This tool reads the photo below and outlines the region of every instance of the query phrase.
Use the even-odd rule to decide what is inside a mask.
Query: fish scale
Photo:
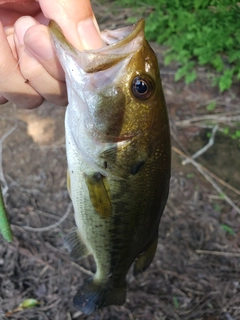
[[[140,21],[132,26],[111,31],[107,30],[102,33],[102,39],[108,44],[101,49],[79,52],[66,40],[56,23],[50,21],[50,30],[57,55],[66,75],[69,103],[66,112],[65,124],[66,132],[66,147],[68,163],[68,187],[70,191],[75,213],[76,228],[66,236],[66,241],[72,257],[77,260],[92,253],[96,264],[96,274],[81,286],[73,300],[74,305],[86,315],[100,308],[114,304],[121,305],[125,302],[127,287],[126,278],[129,268],[134,264],[133,273],[136,275],[148,268],[154,257],[158,240],[158,227],[168,196],[171,162],[170,134],[167,111],[156,57],[144,36],[144,20]]]

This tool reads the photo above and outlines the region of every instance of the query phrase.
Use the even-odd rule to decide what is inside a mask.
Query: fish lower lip
[[[112,138],[114,142],[118,142],[125,141],[131,139],[136,136],[136,134],[133,134],[129,135],[125,135],[117,137],[111,137],[111,140]]]
[[[118,136],[113,136],[101,133],[96,131],[94,135],[92,132],[90,132],[90,136],[92,136],[94,140],[99,142],[106,143],[114,143],[126,141],[131,139],[137,136],[140,133],[129,134]]]

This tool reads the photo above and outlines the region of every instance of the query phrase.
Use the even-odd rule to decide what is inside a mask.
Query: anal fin
[[[133,274],[135,276],[140,273],[146,270],[150,265],[155,255],[156,250],[158,242],[158,231],[155,236],[154,239],[150,245],[144,252],[139,255],[135,261],[134,265]]]
[[[73,228],[70,232],[69,234],[64,237],[65,242],[65,246],[70,252],[70,256],[73,260],[77,260],[84,257],[89,255],[90,253],[85,245],[82,240],[78,230],[77,228]]]
[[[94,279],[90,279],[80,288],[74,297],[73,302],[74,306],[79,310],[85,314],[90,314],[95,311],[103,307],[106,307],[112,305],[120,305],[124,304],[126,297],[126,282],[123,283],[122,287],[112,287],[110,283],[103,284],[101,283],[97,283]]]

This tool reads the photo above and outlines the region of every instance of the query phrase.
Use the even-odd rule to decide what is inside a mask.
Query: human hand
[[[29,0],[26,4],[24,0],[0,0],[0,104],[10,101],[20,107],[31,109],[40,106],[45,99],[57,105],[67,106],[67,96],[64,73],[54,51],[47,26],[50,19],[56,21],[62,30],[67,39],[79,50],[88,49],[96,49],[102,46],[102,41],[99,35],[99,29],[91,8],[90,0],[39,0],[38,2],[34,0]]]

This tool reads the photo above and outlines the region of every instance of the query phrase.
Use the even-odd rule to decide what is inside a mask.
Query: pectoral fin
[[[109,197],[108,193],[103,181],[103,177],[100,173],[96,173],[92,175],[85,175],[85,179],[88,189],[91,202],[96,212],[97,213],[103,218],[107,218],[111,216],[112,214],[112,208],[111,201]]]
[[[158,241],[158,233],[157,233],[153,241],[149,247],[144,252],[139,255],[135,261],[134,266],[133,275],[135,276],[139,273],[143,272],[144,271],[148,268],[152,261],[155,255],[156,250]]]
[[[83,242],[77,228],[73,228],[70,232],[69,234],[64,237],[65,242],[65,246],[70,252],[70,256],[73,260],[77,260],[84,257],[89,255],[90,253]]]

